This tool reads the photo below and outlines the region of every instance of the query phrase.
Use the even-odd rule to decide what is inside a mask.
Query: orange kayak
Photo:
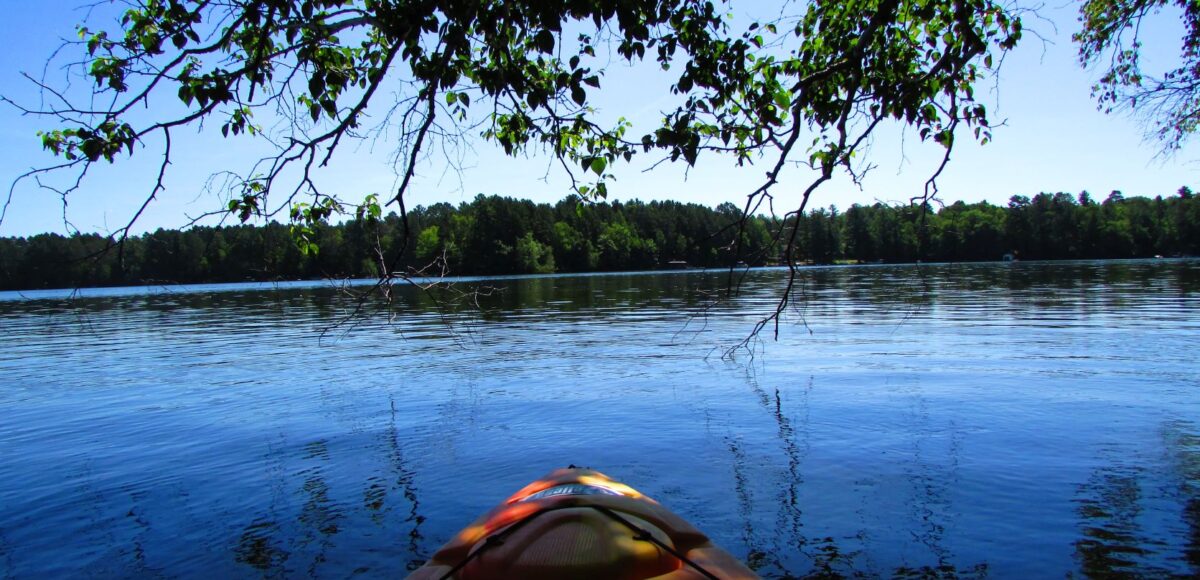
[[[640,492],[597,471],[572,467],[557,470],[523,488],[461,531],[437,551],[428,562],[409,576],[410,580],[458,578],[463,580],[512,578],[517,579],[563,578],[580,579],[645,579],[674,580],[714,578],[727,579],[758,578],[755,574],[690,524]]]

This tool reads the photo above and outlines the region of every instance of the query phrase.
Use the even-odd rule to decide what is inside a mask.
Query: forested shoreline
[[[266,225],[199,226],[183,231],[162,229],[127,239],[120,251],[111,248],[111,240],[98,234],[57,235],[0,238],[0,290],[175,283],[223,282],[379,276],[384,264],[391,271],[418,269],[455,275],[643,270],[670,267],[719,267],[737,263],[759,266],[782,263],[792,221],[758,215],[747,218],[737,244],[740,209],[729,203],[714,208],[672,201],[588,203],[570,197],[552,205],[504,197],[481,195],[456,207],[445,203],[410,210],[407,237],[400,217],[393,215],[316,226],[301,243],[289,225],[272,222]],[[982,261],[1006,259],[1094,259],[1200,255],[1200,200],[1186,186],[1170,197],[1125,197],[1115,190],[1100,203],[1086,192],[1013,196],[1007,206],[959,202],[944,206],[854,205],[842,212],[834,207],[813,209],[802,217],[791,259],[804,263],[950,261]],[[772,243],[781,230],[783,242]]]

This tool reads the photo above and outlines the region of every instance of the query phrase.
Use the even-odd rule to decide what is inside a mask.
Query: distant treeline
[[[104,251],[112,241],[97,234],[43,234],[25,238],[0,238],[0,290],[144,284],[378,276],[382,263],[392,270],[426,267],[459,275],[654,269],[671,266],[719,267],[741,262],[756,266],[783,263],[785,243],[772,244],[778,231],[790,229],[791,221],[752,215],[739,230],[740,209],[730,203],[713,208],[670,201],[589,204],[569,198],[552,205],[495,196],[480,196],[457,207],[443,203],[410,211],[407,237],[401,219],[393,214],[376,221],[357,220],[317,227],[312,238],[320,250],[304,253],[288,225],[196,227],[183,231],[162,229],[126,240],[121,250]],[[793,259],[811,263],[999,260],[1006,256],[1022,259],[1126,258],[1200,254],[1200,202],[1186,186],[1168,198],[1125,197],[1114,191],[1100,204],[1086,192],[1076,195],[1062,193],[1012,197],[1007,207],[959,202],[943,207],[855,205],[842,212],[830,206],[803,215]],[[740,230],[741,244],[733,243]]]

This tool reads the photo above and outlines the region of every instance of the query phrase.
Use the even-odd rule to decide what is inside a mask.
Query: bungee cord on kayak
[[[693,578],[757,578],[755,574],[694,527],[647,496],[596,471],[571,466],[529,484],[457,534],[411,575],[409,579],[574,578],[612,578],[678,580]]]
[[[442,576],[440,580],[448,580],[471,561],[488,549],[503,544],[506,537],[519,529],[532,520],[544,514],[560,510],[573,509],[593,509],[620,523],[634,532],[633,539],[654,544],[676,558],[681,562],[693,568],[710,580],[719,580],[721,579],[667,544],[659,540],[650,532],[637,526],[613,511],[602,506],[594,505],[569,505],[547,508],[534,513],[524,519],[520,520],[498,533],[487,537],[479,548],[472,552],[463,560],[452,569]]]

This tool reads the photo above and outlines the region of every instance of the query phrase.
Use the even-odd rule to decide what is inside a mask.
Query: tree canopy
[[[958,202],[927,213],[920,206],[858,205],[812,209],[797,219],[800,233],[795,255],[784,256],[771,243],[771,232],[792,226],[764,216],[751,216],[742,231],[741,255],[733,255],[735,229],[728,227],[740,210],[727,202],[716,209],[671,201],[583,203],[572,196],[552,205],[495,196],[480,196],[457,207],[444,203],[412,208],[407,236],[398,215],[390,213],[373,226],[360,219],[317,226],[312,235],[320,251],[302,253],[283,224],[192,227],[185,231],[163,229],[127,239],[124,266],[112,252],[90,261],[81,259],[104,247],[108,240],[98,234],[41,234],[25,238],[0,238],[0,290],[147,284],[366,278],[379,276],[376,252],[393,253],[401,244],[410,249],[398,258],[406,270],[437,276],[444,270],[465,276],[690,268],[721,268],[740,261],[749,266],[779,265],[792,261],[816,264],[933,261],[996,261],[1007,255],[1020,260],[1139,258],[1200,254],[1200,198],[1184,187],[1175,195],[1152,199],[1113,192],[1097,203],[1088,192],[1012,196],[1007,206]]]

